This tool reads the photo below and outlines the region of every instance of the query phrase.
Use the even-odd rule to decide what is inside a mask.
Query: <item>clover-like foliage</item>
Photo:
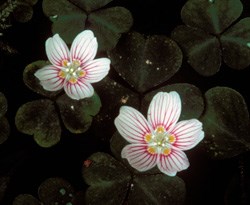
[[[150,175],[132,174],[127,167],[108,154],[98,152],[100,153],[95,153],[88,158],[89,162],[88,166],[83,166],[83,177],[86,183],[91,186],[87,189],[86,196],[86,204],[91,204],[95,205],[100,204],[108,204],[112,205],[123,204],[136,204],[140,205],[149,204],[153,205],[162,204],[172,204],[179,205],[184,203],[185,195],[185,186],[183,181],[178,177],[171,177],[160,174]]]
[[[146,172],[139,172],[131,167],[126,160],[121,158],[121,149],[128,143],[116,132],[111,139],[110,144],[111,150],[115,158],[105,153],[95,153],[86,160],[83,167],[83,177],[86,183],[90,186],[87,191],[86,196],[86,203],[97,204],[163,204],[183,204],[185,197],[185,186],[183,181],[178,177],[171,177],[163,175],[156,167]],[[133,97],[136,93],[133,94],[123,89],[121,85],[108,79],[108,81],[102,81],[106,85],[122,91],[120,95],[116,96],[115,93],[120,93],[114,91],[113,93],[108,89],[109,92],[105,94],[114,98],[113,102],[116,102],[116,106],[109,105],[107,104],[109,110],[116,108],[117,109],[122,105],[126,104],[136,107],[144,112],[155,93],[160,90],[163,91],[170,91],[175,90],[179,92],[183,103],[183,110],[181,118],[183,119],[199,117],[203,111],[204,105],[202,94],[198,88],[189,84],[177,84],[169,85],[148,93],[141,99]],[[130,97],[119,99],[126,91]],[[100,86],[99,90],[105,86]],[[118,101],[122,100],[124,104]],[[164,187],[168,187],[168,189],[162,188]]]
[[[244,69],[250,65],[250,18],[248,17],[235,22],[240,16],[243,10],[243,6],[240,0],[188,0],[181,10],[181,17],[185,25],[176,26],[172,33],[172,38],[178,42],[187,57],[188,63],[200,74],[204,76],[211,76],[218,72],[221,66],[223,60],[226,65],[234,69]]]
[[[89,29],[93,31],[97,37],[99,44],[99,50],[104,51],[109,50],[115,47],[122,33],[128,32],[133,23],[133,19],[131,14],[125,7],[119,7],[101,8],[113,0],[82,1],[80,0],[57,0],[53,1],[47,0],[43,0],[43,10],[46,16],[50,18],[53,21],[52,30],[53,33],[59,33],[66,42],[67,43],[71,43],[75,35],[81,31],[85,29]]]
[[[26,67],[23,73],[23,78],[25,83],[30,89],[39,94],[51,99],[44,99],[33,101],[26,103],[19,108],[16,114],[15,121],[17,129],[21,132],[29,135],[33,135],[36,143],[42,147],[50,147],[56,144],[60,141],[61,135],[61,126],[63,123],[69,131],[73,133],[82,133],[88,130],[91,125],[93,117],[99,112],[101,105],[100,99],[96,93],[90,98],[86,98],[82,100],[76,101],[71,99],[65,95],[59,95],[61,91],[53,92],[45,91],[40,84],[38,79],[34,75],[35,72],[42,67],[48,63],[44,61],[36,61],[26,66]],[[61,118],[62,122],[59,122]]]

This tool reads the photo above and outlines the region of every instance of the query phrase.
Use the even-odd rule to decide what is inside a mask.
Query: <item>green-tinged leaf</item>
[[[212,158],[219,159],[229,158],[240,154],[250,149],[250,134],[249,129],[250,125],[248,109],[243,97],[236,91],[230,88],[224,87],[216,87],[209,90],[205,93],[206,103],[206,108],[204,114],[201,119],[203,123],[205,133],[205,137],[203,143],[207,152]]]
[[[131,14],[130,11],[125,8],[121,7],[111,7],[113,8],[109,8],[96,11],[89,14],[88,19],[88,24],[87,28],[93,31],[96,37],[97,37],[98,45],[99,50],[104,51],[113,49],[116,45],[122,33],[128,32],[131,27],[133,23],[133,19]]]
[[[53,17],[60,16],[75,14],[74,15],[80,14],[83,12],[82,9],[79,8],[68,0],[43,0],[42,5],[44,14],[48,17],[50,18],[52,17],[51,21],[52,19],[53,21]]]
[[[188,0],[186,4],[182,7],[181,16],[184,23],[189,26],[194,27],[200,28],[210,33],[219,34],[232,24],[241,14],[243,9],[243,6],[240,0]]]
[[[216,37],[208,34],[199,29],[197,29],[185,26],[179,26],[174,29],[171,35],[172,38],[177,41],[183,50],[187,58],[188,63],[200,74],[204,76],[210,76],[214,74],[219,71],[221,64],[221,53],[220,44]]]
[[[66,204],[72,204],[71,201],[75,191],[71,184],[67,181],[63,179],[59,178],[48,178],[39,186],[38,193],[40,200],[45,204]]]
[[[53,102],[49,100],[38,100],[29,102],[21,106],[18,110],[16,114],[15,121],[17,129],[24,134],[33,135],[36,143],[42,147],[50,147],[54,145],[60,141],[61,129],[57,113],[56,112],[55,107]]]
[[[0,92],[0,119],[4,116],[7,111],[7,106],[8,108],[7,101],[7,100],[3,93]]]
[[[52,31],[55,35],[57,32],[60,36],[66,43],[71,44],[78,33],[82,32],[84,30],[85,26],[85,22],[87,18],[87,15],[83,12],[79,13],[73,13],[66,15],[61,15],[57,17],[55,17],[52,26]]]
[[[93,116],[95,116],[99,111],[101,106],[101,102],[99,96],[95,93],[92,97],[83,99],[78,101],[79,100],[74,100],[70,98],[65,94],[59,97],[56,101],[59,107],[62,119],[65,126],[70,132],[75,133],[82,133],[88,130],[91,125]]]
[[[112,64],[119,74],[133,87],[140,92],[144,92],[166,81],[170,78],[177,72],[180,67],[182,63],[182,53],[180,49],[176,43],[168,37],[164,36],[156,35],[144,37],[144,36],[136,32],[131,32],[121,38],[116,48],[110,51],[109,55],[111,59]]]
[[[86,196],[86,204],[99,205],[99,204],[118,205],[122,205],[126,196],[126,193],[128,189],[128,185],[131,178],[129,171],[120,163],[113,158],[109,155],[105,153],[99,153],[95,153],[89,157],[89,163],[87,167],[86,164],[83,168],[83,177],[86,183],[91,186],[87,189]]]
[[[6,141],[10,134],[10,126],[8,121],[5,117],[1,117],[3,118],[0,118],[0,144],[1,144]]]
[[[15,199],[14,198],[13,205],[41,205],[41,203],[38,199],[31,195],[27,194],[22,194],[18,195]]]
[[[10,179],[10,177],[6,176],[0,176],[0,204],[3,199],[5,195],[6,190],[7,190]]]
[[[142,107],[143,113],[147,113],[149,105],[154,96],[159,92],[167,92],[176,91],[180,96],[182,104],[182,108],[181,115],[179,120],[187,120],[192,118],[196,118],[196,119],[200,117],[204,109],[204,102],[202,94],[200,90],[195,86],[190,84],[184,83],[177,83],[179,84],[174,84],[165,86],[146,94],[142,102]]]
[[[51,64],[47,61],[39,60],[40,61],[36,61],[26,66],[23,73],[23,80],[26,86],[28,87],[33,91],[41,95],[48,97],[53,97],[59,94],[60,91],[55,91],[52,92],[44,90],[40,83],[39,79],[35,77],[34,73],[39,69],[44,67],[45,66]]]
[[[90,12],[94,10],[96,10],[104,6],[114,0],[93,0],[95,1],[91,0],[69,0],[73,3],[89,13]]]
[[[133,19],[131,13],[126,8],[120,7],[115,7],[104,9],[99,9],[99,7],[104,6],[112,0],[84,1],[79,1],[57,0],[53,1],[47,0],[43,0],[43,10],[46,16],[47,16],[56,24],[52,26],[53,33],[59,33],[67,43],[72,43],[73,38],[76,34],[84,29],[86,23],[88,29],[92,30],[97,38],[98,42],[98,46],[99,50],[104,51],[114,48],[118,41],[122,33],[129,31],[133,23]],[[89,13],[91,9],[91,11],[97,9],[98,6],[98,10]]]
[[[95,134],[103,140],[108,138],[108,141],[114,132],[115,127],[114,126],[114,118],[118,115],[120,107],[123,105],[127,105],[132,106],[136,108],[138,108],[140,103],[138,95],[129,89],[114,81],[107,77],[100,82],[96,84],[95,85],[95,89],[99,95],[101,99],[102,103],[102,108],[98,114],[94,119]]]
[[[135,176],[131,185],[132,186],[129,195],[128,200],[128,204],[145,205],[180,205],[184,204],[185,200],[186,191],[184,182],[181,178],[177,177],[171,177],[161,174],[156,175],[140,176]]]
[[[22,23],[24,23],[28,21],[32,18],[33,14],[33,8],[28,3],[24,2],[18,2],[18,6],[14,9],[13,14],[14,18],[18,21]]]
[[[223,53],[224,62],[230,67],[236,69],[243,69],[249,66],[250,64],[250,18],[244,18],[226,31],[221,37],[221,41]]]
[[[129,144],[119,133],[117,130],[113,135],[111,139],[110,140],[110,147],[111,151],[116,158],[117,159],[125,165],[129,170],[138,175],[141,174],[141,175],[156,174],[161,173],[157,167],[157,166],[147,171],[143,172],[138,171],[131,166],[128,162],[128,160],[121,157],[121,152],[124,147]]]

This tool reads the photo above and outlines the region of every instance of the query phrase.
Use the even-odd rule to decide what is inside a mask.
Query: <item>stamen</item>
[[[146,142],[150,142],[152,138],[152,134],[146,134],[145,137]]]
[[[59,77],[61,78],[65,78],[66,76],[65,72],[61,70],[60,70],[58,74]]]
[[[148,147],[147,150],[150,154],[155,154],[156,153],[156,149],[153,147]]]
[[[80,64],[79,60],[73,60],[73,62],[72,62],[75,67],[79,67],[80,65]]]
[[[165,132],[165,128],[162,126],[158,126],[156,130],[157,133],[161,133]]]
[[[176,137],[173,135],[169,135],[168,138],[168,142],[172,144],[173,143],[176,141]]]
[[[171,153],[171,149],[170,148],[166,148],[163,150],[163,154],[167,156],[168,155]]]
[[[63,67],[67,67],[69,62],[67,61],[69,60],[63,59],[65,60],[61,60],[63,61],[61,62]]]
[[[86,74],[86,72],[82,70],[81,70],[77,72],[77,75],[80,77],[84,77]]]
[[[71,78],[70,76],[69,82],[73,84],[77,83],[77,78],[72,76]]]

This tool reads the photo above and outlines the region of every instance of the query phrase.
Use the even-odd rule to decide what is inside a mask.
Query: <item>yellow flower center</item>
[[[171,144],[172,144],[176,141],[176,137],[172,134],[168,133],[163,126],[159,126],[151,133],[147,133],[144,137],[145,141],[148,143],[148,147],[147,151],[151,154],[161,153],[167,156],[168,155],[171,153]]]
[[[67,60],[63,60],[62,63],[62,67],[63,65],[64,69],[60,70],[58,74],[59,77],[61,78],[65,78],[69,83],[74,84],[78,82],[78,79],[83,77],[87,74],[86,73],[80,66],[81,65],[80,61],[76,60],[74,60],[71,62],[70,62]]]

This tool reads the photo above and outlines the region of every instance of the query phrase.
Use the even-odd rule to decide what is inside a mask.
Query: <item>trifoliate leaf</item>
[[[39,60],[41,61],[36,61],[26,66],[26,67],[23,73],[23,78],[25,85],[31,89],[33,91],[41,95],[48,97],[53,97],[59,94],[61,92],[59,91],[54,91],[52,92],[44,90],[40,83],[39,79],[37,78],[36,77],[34,74],[37,70],[44,67],[45,66],[51,64],[47,61]]]
[[[129,194],[128,200],[128,204],[147,205],[158,205],[162,204],[167,205],[183,205],[185,201],[186,190],[184,181],[180,178],[176,176],[174,177],[170,177],[166,175],[160,174],[155,175],[141,176],[134,176],[133,180]]]
[[[81,14],[83,11],[75,5],[70,2],[72,1],[66,0],[52,0],[54,1],[48,0],[43,0],[42,4],[43,8],[43,11],[46,16],[50,18],[52,17],[68,15],[73,14]],[[50,19],[53,20],[53,19],[54,18]]]
[[[83,31],[85,27],[85,21],[87,17],[87,15],[83,12],[81,13],[74,13],[66,15],[62,15],[55,17],[54,22],[52,25],[52,31],[54,34],[58,33],[65,42],[72,43],[74,38],[77,36],[75,35]],[[64,25],[72,25],[69,27]]]
[[[78,6],[89,13],[90,12],[94,10],[96,10],[104,6],[114,0],[94,0],[96,1],[90,0],[69,0],[72,2],[76,5]]]
[[[144,37],[144,36],[136,32],[132,32],[122,37],[116,47],[116,48],[109,52],[112,64],[121,77],[129,83],[133,87],[140,92],[144,92],[166,81],[176,73],[180,67],[182,62],[182,53],[180,49],[176,43],[168,37],[164,36],[156,35]]]
[[[41,205],[41,202],[33,196],[28,194],[21,194],[16,197],[15,198],[13,202],[13,205]]]
[[[250,17],[241,20],[233,26],[226,31],[221,37],[221,42],[223,53],[223,58],[225,63],[230,67],[236,69],[242,69],[248,67],[250,64]]]
[[[204,114],[201,119],[203,123],[205,133],[205,137],[203,143],[208,154],[213,158],[217,159],[221,159],[233,157],[242,153],[250,149],[250,134],[249,130],[250,126],[249,115],[247,107],[243,97],[236,91],[230,88],[224,87],[216,87],[209,90],[205,93],[206,105]]]
[[[176,83],[178,84],[174,84],[165,86],[146,94],[142,101],[142,107],[143,113],[145,113],[146,114],[150,103],[154,96],[155,95],[159,92],[168,92],[175,91],[179,94],[181,99],[182,107],[181,115],[179,120],[187,120],[192,118],[196,118],[196,119],[200,117],[204,109],[204,102],[202,94],[200,90],[195,86],[190,84],[184,83]]]
[[[91,186],[86,190],[86,204],[91,204],[96,205],[101,204],[116,205],[123,204],[124,199],[125,199],[128,188],[128,184],[131,179],[130,173],[121,163],[117,161],[109,155],[105,153],[99,153],[95,153],[88,158],[91,163],[87,166],[83,166],[83,177],[86,183]]]
[[[71,201],[75,191],[71,184],[67,181],[61,178],[48,178],[39,186],[38,193],[40,200],[45,204],[68,204],[72,204]]]
[[[55,107],[53,102],[49,100],[38,100],[29,102],[21,106],[16,113],[15,122],[17,129],[24,134],[33,135],[36,143],[42,147],[50,147],[54,145],[59,142],[61,135],[61,129],[57,113],[56,112]]]
[[[104,51],[112,49],[117,43],[122,33],[129,31],[133,23],[133,19],[131,13],[125,8],[121,7],[117,7],[101,9],[101,7],[105,5],[112,0],[85,1],[81,0],[74,0],[70,1],[66,0],[57,0],[53,1],[47,0],[43,0],[43,10],[46,16],[47,16],[54,22],[52,28],[53,33],[58,33],[61,35],[65,42],[71,44],[74,38],[78,33],[84,29],[91,29],[94,33],[97,38],[99,50]]]
[[[59,97],[56,101],[59,107],[62,119],[65,126],[70,132],[75,133],[82,133],[89,129],[89,126],[90,128],[92,122],[92,118],[99,112],[101,106],[101,102],[99,96],[95,93],[92,97],[83,99],[78,101],[70,98],[66,95],[65,94]]]
[[[194,28],[185,26],[177,26],[173,31],[171,37],[179,43],[184,52],[187,57],[188,63],[200,74],[204,76],[210,76],[214,74],[219,71],[221,64],[221,55],[220,44],[217,38],[199,29]]]
[[[128,32],[131,27],[133,23],[133,19],[131,13],[126,9],[122,7],[111,7],[113,8],[109,8],[101,10],[96,11],[89,14],[87,23],[88,23],[87,29],[93,30],[93,31],[97,38],[98,44],[98,48],[101,50],[109,50],[113,49],[116,45],[122,33]]]
[[[184,23],[189,26],[199,28],[204,30],[210,33],[217,34],[221,33],[241,15],[243,8],[242,4],[240,0],[188,0],[186,4],[182,7],[181,16]]]
[[[250,64],[250,53],[249,49],[250,33],[249,18],[243,19],[237,23],[233,24],[242,13],[243,7],[240,0],[190,0],[183,6],[181,14],[183,22],[187,25],[183,26],[177,26],[173,31],[171,37],[179,43],[184,52],[187,57],[188,63],[200,74],[204,76],[210,76],[215,74],[220,69],[221,63],[221,54],[223,59],[228,66],[234,69],[242,69],[248,67]]]

